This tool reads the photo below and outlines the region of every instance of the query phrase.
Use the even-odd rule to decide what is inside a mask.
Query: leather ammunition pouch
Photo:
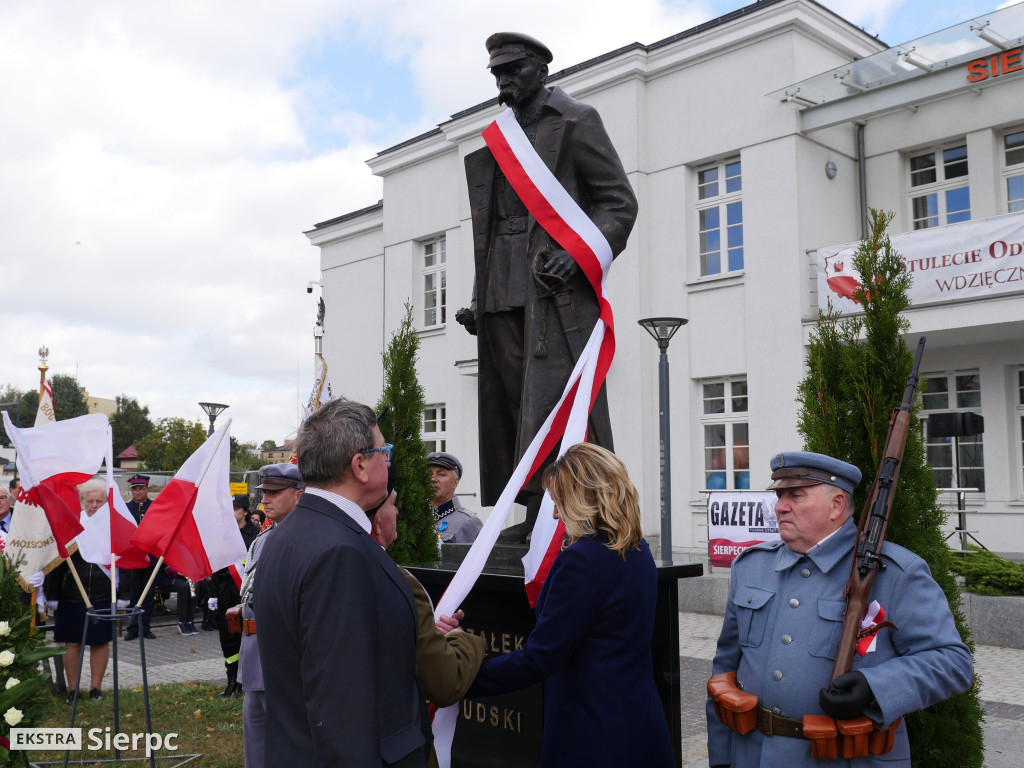
[[[228,609],[225,613],[225,618],[229,632],[237,634],[242,632],[241,617],[243,605],[239,604]]]
[[[736,686],[734,671],[713,675],[709,681],[707,687],[718,719],[737,734],[744,735],[757,728],[757,698],[751,694],[745,693]]]
[[[806,715],[800,720],[779,715],[757,704],[757,697],[738,689],[735,671],[713,675],[709,681],[707,687],[716,715],[721,722],[737,734],[744,735],[756,728],[767,736],[782,736],[794,738],[806,738],[812,742],[812,757],[821,760],[850,759],[888,753],[893,748],[895,731],[901,720],[898,720],[884,730],[875,722],[864,716],[848,720],[837,720],[826,715]]]

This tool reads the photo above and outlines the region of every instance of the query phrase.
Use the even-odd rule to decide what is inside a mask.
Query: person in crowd
[[[554,516],[564,522],[568,543],[557,556],[542,587],[536,604],[536,625],[522,649],[486,659],[467,695],[472,698],[513,691],[544,681],[544,731],[540,761],[541,768],[591,768],[633,766],[668,768],[675,765],[668,727],[655,683],[651,647],[654,629],[657,577],[655,563],[642,533],[638,494],[622,461],[611,452],[594,444],[575,444],[544,471],[543,484],[555,503]]]
[[[856,466],[819,453],[795,451],[777,454],[770,462],[780,540],[751,546],[734,560],[726,611],[712,667],[713,674],[735,673],[735,684],[757,698],[757,728],[741,736],[720,721],[709,699],[707,707],[709,765],[718,766],[768,765],[801,768],[827,764],[812,756],[812,743],[803,731],[803,715],[820,715],[849,720],[863,715],[886,729],[897,722],[891,752],[828,765],[887,766],[910,768],[909,742],[902,716],[967,690],[973,680],[972,656],[958,634],[946,598],[921,557],[886,541],[870,596],[881,610],[872,614],[878,621],[869,641],[854,657],[852,670],[831,680],[846,603],[844,596],[857,530],[853,519],[853,493],[863,474]]]
[[[241,643],[241,635],[230,631],[225,614],[228,609],[240,603],[240,591],[229,566],[215,572],[210,579],[213,596],[208,599],[209,609],[216,613],[216,622],[225,665],[227,682],[225,689],[218,695],[223,698],[237,696],[243,692],[237,681],[239,654]],[[233,496],[233,511],[247,551],[259,533],[259,528],[249,521],[249,498],[245,493]]]
[[[185,635],[199,634],[194,624],[195,611],[197,606],[197,586],[186,577],[168,566],[165,566],[165,582],[167,586],[175,591],[178,616],[178,630],[180,634]]]
[[[431,469],[435,493],[433,502],[435,519],[438,530],[438,538],[445,543],[473,543],[483,526],[482,521],[474,514],[465,509],[455,495],[455,491],[460,482],[463,470],[461,463],[454,455],[444,452],[430,452],[426,458]]]
[[[99,621],[87,622],[86,603],[65,560],[47,575],[43,585],[47,600],[57,603],[54,619],[54,642],[65,644],[67,649],[63,660],[67,678],[67,703],[71,704],[78,695],[78,674],[82,651],[83,629],[86,629],[85,645],[89,647],[90,686],[89,699],[102,700],[102,680],[109,660],[113,621]],[[91,604],[99,612],[111,612],[111,584],[109,570],[87,560],[77,551],[70,556]],[[79,487],[83,506],[82,517],[83,524],[108,502],[107,487],[101,482],[92,480]]]
[[[262,768],[265,764],[265,726],[266,710],[264,685],[257,637],[256,616],[253,607],[253,583],[263,546],[278,524],[294,510],[305,487],[297,467],[289,462],[263,466],[259,472],[260,483],[256,488],[262,491],[264,511],[271,525],[254,540],[247,553],[244,576],[241,589],[242,619],[241,645],[239,653],[238,682],[245,695],[243,702],[243,738],[246,768]]]
[[[13,516],[12,508],[15,498],[16,492],[0,487],[0,533],[6,538]]]
[[[262,530],[266,517],[264,511],[258,510],[258,509],[250,512],[249,516],[249,520],[251,524],[255,525],[258,529]]]
[[[330,401],[309,415],[296,439],[298,465],[306,487],[296,508],[265,542],[254,580],[254,609],[259,621],[258,639],[266,694],[266,731],[274,736],[265,743],[267,765],[383,765],[418,768],[426,764],[431,738],[429,718],[416,673],[417,612],[410,587],[398,568],[371,537],[371,523],[364,510],[375,508],[386,498],[387,475],[393,446],[386,444],[370,407],[341,398]]]
[[[141,625],[145,639],[155,639],[155,635],[150,628],[154,607],[154,589],[151,588],[140,606],[139,600],[156,564],[156,558],[150,557],[150,566],[145,569],[134,570],[124,577],[129,583],[130,606],[138,606],[141,610]],[[140,523],[152,502],[148,497],[150,477],[142,474],[132,474],[128,480],[131,499],[126,502],[126,506],[135,519],[136,523]],[[139,617],[134,615],[130,617],[123,640],[130,641],[136,639],[139,634]]]

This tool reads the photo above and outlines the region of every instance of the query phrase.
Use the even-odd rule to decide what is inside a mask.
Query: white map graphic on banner
[[[1021,212],[890,236],[891,247],[902,256],[906,269],[914,278],[909,294],[911,305],[917,306],[1024,291],[1024,212]],[[853,268],[853,256],[860,243],[850,243],[817,249],[818,302],[823,309],[831,299],[833,307],[843,313],[860,312],[861,308],[851,297],[862,279]]]

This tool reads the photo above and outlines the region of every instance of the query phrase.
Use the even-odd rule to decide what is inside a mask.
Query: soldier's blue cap
[[[129,486],[134,486],[141,485],[148,486],[150,481],[150,477],[145,475],[139,474],[132,474],[128,480]]]
[[[305,488],[304,484],[297,466],[288,462],[266,465],[259,470],[260,483],[256,488],[267,490],[280,490],[286,488],[297,488],[301,490]]]
[[[768,486],[768,490],[826,484],[835,486],[848,493],[852,493],[861,480],[862,474],[859,468],[851,464],[822,454],[803,451],[791,451],[777,454],[771,459],[772,483]]]
[[[540,41],[528,35],[512,32],[500,32],[491,35],[486,40],[485,45],[490,57],[487,67],[492,68],[531,56],[539,59],[549,64],[553,58],[551,51]]]

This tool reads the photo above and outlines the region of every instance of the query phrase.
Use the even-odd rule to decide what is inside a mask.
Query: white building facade
[[[776,452],[800,448],[795,397],[812,329],[828,283],[818,290],[819,259],[861,236],[864,205],[895,212],[891,230],[910,253],[920,253],[914,284],[933,282],[942,263],[981,288],[915,297],[908,343],[928,335],[923,372],[928,382],[927,413],[980,413],[985,433],[958,438],[958,458],[948,437],[934,439],[928,450],[940,486],[968,485],[979,489],[967,495],[968,527],[990,550],[1024,553],[1024,236],[1012,241],[1024,212],[1024,5],[1009,8],[892,49],[811,0],[766,0],[653,45],[632,45],[551,76],[551,84],[599,110],[639,199],[640,213],[627,247],[613,265],[608,284],[616,322],[617,352],[607,382],[616,447],[640,489],[648,534],[660,531],[658,348],[636,321],[661,315],[689,319],[670,344],[673,544],[699,548],[707,542],[704,488],[763,488],[769,481],[769,460]],[[376,205],[321,223],[306,234],[321,251],[323,295],[328,311],[323,345],[336,392],[366,402],[376,402],[382,386],[381,352],[410,304],[422,344],[418,371],[427,396],[424,439],[459,456],[466,470],[459,491],[466,506],[479,508],[477,399],[476,342],[453,318],[469,302],[473,284],[473,245],[463,157],[484,145],[480,133],[500,111],[490,102],[455,115],[438,129],[382,152],[368,164],[383,179],[384,197]],[[955,510],[955,496],[947,493],[940,500]]]

